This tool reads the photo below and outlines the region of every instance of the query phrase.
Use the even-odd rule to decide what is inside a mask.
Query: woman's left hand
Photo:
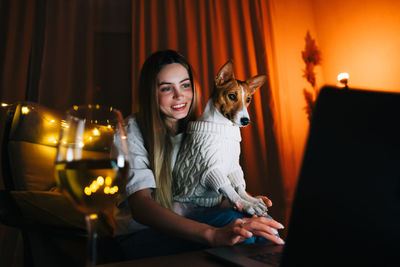
[[[286,243],[280,238],[278,234],[278,230],[285,227],[280,223],[271,218],[263,217],[258,217],[254,214],[253,217],[247,218],[242,218],[240,227],[241,227],[254,234],[254,235],[262,237],[271,241],[277,244],[282,244]]]

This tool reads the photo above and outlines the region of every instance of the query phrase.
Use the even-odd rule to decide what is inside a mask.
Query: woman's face
[[[186,117],[189,111],[193,97],[193,89],[187,69],[179,63],[172,63],[163,67],[157,76],[158,97],[160,109],[165,116],[166,123],[171,126],[176,125],[177,121]]]

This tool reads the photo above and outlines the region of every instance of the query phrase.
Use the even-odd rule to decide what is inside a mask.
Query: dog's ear
[[[266,81],[267,80],[267,76],[265,75],[257,75],[247,80],[246,82],[248,86],[252,93],[254,93],[255,92],[257,88],[261,87]]]
[[[215,79],[215,83],[218,87],[219,86],[234,78],[233,67],[233,62],[230,60],[228,60],[221,68],[218,73]]]

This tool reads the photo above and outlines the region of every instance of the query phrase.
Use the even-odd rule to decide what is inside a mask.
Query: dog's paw
[[[245,200],[251,203],[252,203],[254,211],[257,216],[264,216],[264,214],[266,214],[268,210],[268,208],[264,201],[262,199],[250,197],[249,198]]]
[[[254,210],[255,210],[255,214],[260,217],[262,216],[266,216],[267,214],[268,209],[264,202],[262,200],[262,203],[257,203],[259,204],[255,205]]]
[[[256,203],[256,204],[249,202],[245,200],[240,201],[240,203],[242,206],[242,211],[250,215],[254,215],[254,214],[260,217],[266,215],[268,210],[265,204]]]

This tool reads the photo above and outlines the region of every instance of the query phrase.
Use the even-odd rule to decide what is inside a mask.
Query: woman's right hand
[[[283,225],[276,221],[272,219],[264,217],[260,217],[254,216],[255,217],[237,219],[225,226],[220,228],[214,228],[214,232],[211,238],[210,243],[211,246],[229,246],[237,244],[254,235],[262,237],[280,245],[284,245],[284,241],[280,237],[276,236],[278,229],[284,229]]]

